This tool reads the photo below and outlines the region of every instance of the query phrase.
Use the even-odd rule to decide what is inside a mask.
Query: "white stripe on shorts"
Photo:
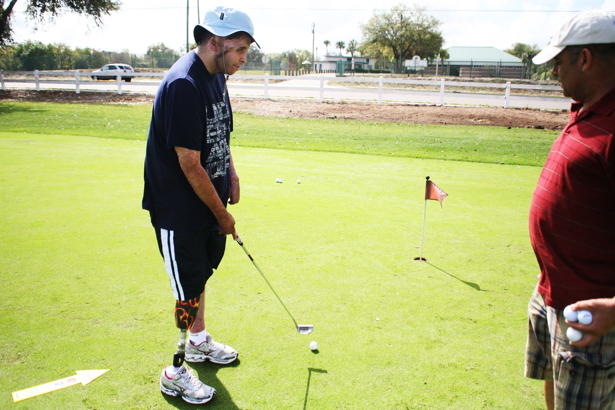
[[[171,286],[176,300],[184,300],[184,292],[179,278],[179,274],[175,258],[174,241],[174,231],[170,231],[165,229],[160,229],[163,255],[166,270],[169,277]]]

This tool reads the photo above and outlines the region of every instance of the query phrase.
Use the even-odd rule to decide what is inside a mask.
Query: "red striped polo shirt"
[[[571,110],[571,120],[553,144],[535,190],[530,208],[529,223],[530,237],[541,271],[538,291],[546,298],[547,305],[560,309],[580,300],[615,296],[615,145],[613,137],[615,130],[615,88],[590,108],[579,112],[581,103],[573,103]]]

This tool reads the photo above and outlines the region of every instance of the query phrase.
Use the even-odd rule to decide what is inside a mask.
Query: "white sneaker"
[[[209,402],[216,395],[216,390],[213,388],[204,384],[193,374],[191,369],[184,365],[181,365],[174,378],[169,378],[167,374],[167,368],[163,369],[160,381],[160,388],[163,393],[172,396],[180,396],[185,401],[192,404],[203,404]]]
[[[238,354],[233,348],[214,341],[209,333],[207,334],[206,341],[196,347],[191,341],[186,342],[185,356],[185,360],[192,363],[199,362],[204,362],[205,360],[209,360],[213,363],[220,364],[228,364],[232,362],[237,358]]]

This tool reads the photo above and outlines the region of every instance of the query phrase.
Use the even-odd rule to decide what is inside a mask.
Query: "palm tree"
[[[353,40],[350,41],[348,45],[347,50],[351,55],[351,62],[352,60],[351,67],[353,71],[354,69],[354,53],[358,51],[358,45],[357,41],[353,39]]]
[[[348,45],[347,50],[351,55],[351,57],[354,57],[354,53],[358,51],[358,44],[356,40],[351,40]]]
[[[326,55],[328,55],[328,46],[330,43],[330,41],[328,40],[327,40],[323,41],[323,42],[326,47]]]
[[[345,42],[341,41],[338,41],[336,44],[336,48],[339,49],[340,49],[340,56],[342,55],[342,51],[345,47]]]

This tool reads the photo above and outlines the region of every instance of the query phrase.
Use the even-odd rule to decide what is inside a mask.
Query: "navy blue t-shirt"
[[[174,147],[181,147],[193,150],[201,151],[201,163],[209,176],[222,202],[226,206],[228,201],[230,185],[230,133],[232,129],[232,113],[228,96],[224,99],[224,76],[220,74],[212,76],[196,53],[192,51],[176,62],[163,79],[155,97],[146,150],[144,179],[145,183],[142,205],[144,209],[149,210],[154,227],[173,230],[198,229],[218,225],[215,216],[196,194],[183,173]]]

